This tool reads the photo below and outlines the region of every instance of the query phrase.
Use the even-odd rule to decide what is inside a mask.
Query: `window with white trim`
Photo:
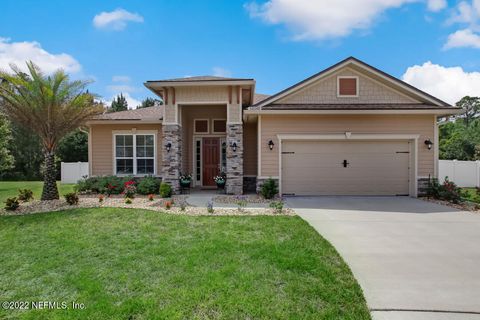
[[[116,174],[123,175],[127,175],[131,174],[136,175],[142,175],[155,174],[155,163],[156,159],[155,154],[155,134],[115,134],[115,162]]]

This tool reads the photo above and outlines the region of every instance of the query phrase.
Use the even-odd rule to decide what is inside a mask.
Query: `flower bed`
[[[121,196],[116,196],[106,197],[100,202],[98,196],[88,195],[80,195],[78,205],[69,205],[65,200],[41,201],[34,201],[26,203],[21,203],[19,208],[14,211],[8,211],[4,209],[0,209],[0,215],[21,215],[37,213],[58,211],[76,208],[114,207],[119,208],[125,208],[144,209],[182,215],[210,215],[214,216],[225,215],[296,215],[292,209],[284,209],[282,213],[278,213],[273,209],[269,208],[261,209],[257,208],[253,209],[247,208],[241,211],[234,208],[214,208],[213,212],[209,213],[205,207],[197,207],[185,206],[185,210],[181,210],[180,204],[186,200],[186,196],[180,195],[176,195],[169,199],[156,198],[152,201],[147,197],[137,197],[133,199],[131,204],[126,204],[125,199]],[[173,202],[170,209],[165,208],[166,202]]]
[[[213,198],[214,201],[218,203],[229,204],[236,204],[238,200],[238,196],[234,195],[218,195]],[[275,199],[266,199],[259,195],[254,194],[256,195],[245,195],[241,197],[248,203],[270,203],[270,202]]]

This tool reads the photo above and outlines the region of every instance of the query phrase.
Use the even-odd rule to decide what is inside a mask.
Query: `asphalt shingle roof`
[[[163,105],[159,105],[161,106],[156,106],[145,108],[127,110],[127,111],[114,112],[110,113],[105,113],[94,118],[94,120],[162,120],[163,112]]]

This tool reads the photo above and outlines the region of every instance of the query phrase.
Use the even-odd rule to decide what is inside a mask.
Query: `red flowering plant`
[[[131,180],[124,183],[124,190],[122,194],[123,194],[125,198],[129,198],[131,199],[135,197],[136,191],[135,181]]]
[[[108,196],[110,196],[115,193],[116,193],[117,186],[113,185],[109,183],[110,184],[107,184],[106,192]]]

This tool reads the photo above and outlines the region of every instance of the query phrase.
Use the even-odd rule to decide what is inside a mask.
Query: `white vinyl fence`
[[[439,182],[443,182],[446,176],[451,181],[455,182],[458,186],[463,187],[480,187],[480,161],[469,161],[447,160],[439,160]]]
[[[71,163],[61,162],[61,182],[64,183],[75,183],[83,177],[88,176],[89,170],[89,163],[87,162],[75,162]]]

